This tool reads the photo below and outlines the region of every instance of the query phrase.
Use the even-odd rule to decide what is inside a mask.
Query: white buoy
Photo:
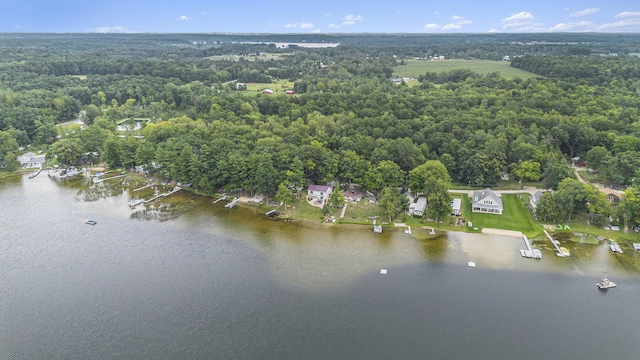
[[[471,267],[475,268],[476,266],[475,262],[471,261],[469,261],[468,264],[469,267]]]
[[[380,272],[381,275],[386,275],[387,273],[387,269],[381,269]]]

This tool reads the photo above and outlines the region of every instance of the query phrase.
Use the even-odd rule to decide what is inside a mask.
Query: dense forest
[[[640,59],[632,55],[640,50],[638,37],[616,34],[432,35],[195,35],[0,34],[0,158],[9,169],[16,167],[15,157],[28,145],[45,149],[48,157],[64,166],[103,161],[114,167],[141,166],[163,178],[192,184],[199,192],[214,193],[221,187],[275,196],[282,184],[298,189],[311,183],[354,182],[373,192],[409,185],[411,172],[433,159],[446,168],[446,181],[473,186],[493,186],[505,172],[523,181],[542,181],[546,188],[568,190],[573,173],[568,167],[569,159],[579,156],[610,183],[632,186],[640,168]],[[482,75],[466,70],[424,74],[413,84],[395,84],[390,79],[394,69],[406,59],[437,54],[449,57],[499,60],[505,55],[513,56],[512,66],[541,75],[531,79],[507,79],[496,73]],[[235,82],[262,84],[265,88],[285,80],[295,95],[286,95],[282,89],[271,95],[239,89]],[[152,119],[141,131],[119,131],[115,123],[131,117]],[[280,48],[266,41],[340,43],[338,47],[310,48],[299,46]],[[59,132],[56,125],[80,116],[86,126],[79,132]],[[574,209],[584,209],[600,201],[585,193]],[[568,210],[551,215],[571,218]],[[589,211],[607,212],[592,206]],[[230,61],[219,55],[234,55]]]

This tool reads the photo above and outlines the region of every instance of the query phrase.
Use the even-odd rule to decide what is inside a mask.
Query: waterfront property
[[[489,187],[485,189],[480,191],[474,191],[472,201],[472,212],[478,212],[492,214],[496,214],[501,215],[503,211],[502,199],[495,194]]]
[[[451,203],[452,209],[451,214],[455,216],[460,216],[461,214],[461,204],[462,202],[460,198],[454,198]]]
[[[308,186],[308,197],[318,199],[319,201],[323,201],[328,198],[331,194],[333,190],[332,186],[328,185],[315,185],[313,184]]]
[[[539,201],[543,194],[541,191],[538,191],[532,195],[529,200],[529,205],[534,213],[536,209]]]
[[[416,199],[415,198],[414,202],[411,202],[409,206],[409,214],[415,216],[419,217],[423,216],[427,203],[427,199],[424,197],[420,197]]]

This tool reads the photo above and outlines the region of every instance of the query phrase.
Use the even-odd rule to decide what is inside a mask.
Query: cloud
[[[593,14],[598,12],[601,10],[598,8],[586,8],[586,9],[579,11],[573,13],[568,16],[572,17],[581,17]]]
[[[207,15],[207,12],[203,12],[200,14],[204,15]]]
[[[344,17],[344,22],[341,24],[344,26],[352,25],[363,20],[362,16],[350,14]]]
[[[502,29],[510,29],[514,31],[524,32],[527,31],[534,32],[543,31],[547,31],[543,23],[537,23],[532,20],[535,18],[533,14],[529,12],[519,12],[503,19],[502,20]]]
[[[598,27],[597,30],[608,31],[606,30],[617,31],[636,32],[640,32],[640,18],[633,18],[635,19],[623,20],[612,23],[606,23]]]
[[[454,15],[450,18],[453,20],[459,20],[464,18],[462,16]]]
[[[321,30],[320,29],[316,29],[311,32],[313,33],[321,33]]]
[[[491,29],[486,32],[490,33],[496,33],[500,32],[496,29]]]
[[[473,22],[469,20],[460,20],[462,21],[457,21],[456,24],[459,25],[465,25],[470,24]]]
[[[105,26],[101,27],[97,27],[93,29],[88,30],[88,32],[99,33],[132,33],[134,32],[125,27],[119,26]]]
[[[186,21],[193,20],[193,19],[185,15],[181,15],[181,16],[177,18],[177,21]]]
[[[440,15],[440,12],[438,11],[434,11],[433,14],[436,15]]]
[[[429,23],[424,26],[424,30],[437,30],[441,28],[441,26],[437,24],[433,23]]]
[[[640,12],[623,12],[613,16],[616,18],[623,18],[636,17],[640,17]]]
[[[285,28],[292,28],[309,29],[314,28],[314,25],[311,23],[306,22],[303,22],[299,23],[288,23],[282,26]]]
[[[594,24],[592,22],[584,21],[579,21],[581,22],[560,23],[554,26],[549,29],[551,31],[586,31],[593,27]]]
[[[529,12],[522,12],[515,14],[503,19],[502,22],[506,23],[519,21],[530,20],[534,19],[534,16]]]
[[[455,30],[460,29],[463,27],[460,25],[455,23],[451,23],[442,27],[442,29],[443,31],[448,30]]]
[[[339,24],[336,24],[332,23],[331,25],[330,23],[328,27],[333,29],[337,29],[341,27]]]

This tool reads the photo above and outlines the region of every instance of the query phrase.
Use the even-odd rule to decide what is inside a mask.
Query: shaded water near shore
[[[415,358],[480,359],[600,358],[635,359],[640,351],[640,325],[638,253],[626,252],[622,257],[610,253],[605,245],[569,245],[573,257],[563,260],[541,242],[543,260],[522,259],[518,252],[525,244],[516,238],[452,233],[433,236],[416,230],[411,237],[399,229],[375,236],[369,227],[328,225],[311,222],[275,222],[264,219],[259,208],[224,209],[224,203],[182,192],[148,208],[132,210],[126,205],[130,197],[151,197],[157,189],[131,193],[139,184],[118,182],[90,189],[87,183],[60,181],[41,175],[33,180],[22,177],[4,179],[0,184],[0,357],[11,359],[124,358],[317,359],[340,358],[363,359]],[[594,286],[601,276],[610,276],[619,287],[603,293]],[[83,223],[89,218],[99,221],[94,227]],[[381,268],[390,270],[387,276],[378,275]],[[466,267],[468,261],[476,262],[477,268]]]

